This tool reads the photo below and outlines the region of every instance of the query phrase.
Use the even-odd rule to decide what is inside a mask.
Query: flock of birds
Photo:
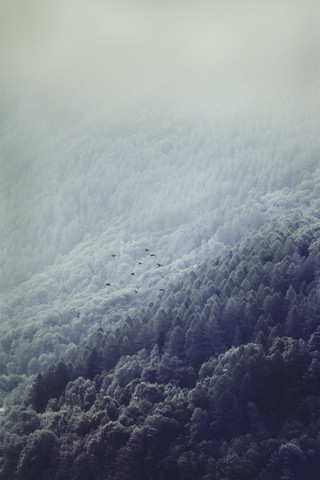
[[[105,283],[106,287],[112,287],[112,284],[109,282]],[[156,254],[152,253],[149,253],[149,256],[152,257],[156,257]],[[145,253],[147,253],[151,251],[147,248],[145,248]],[[117,255],[115,254],[113,252],[111,255],[114,259]],[[163,265],[157,262],[156,262],[158,267],[162,267]],[[135,276],[135,272],[131,272],[130,276]],[[144,262],[138,261],[138,265],[142,265],[143,263]],[[159,288],[159,291],[164,292],[164,290],[163,288]],[[138,290],[134,290],[134,293],[138,294]]]

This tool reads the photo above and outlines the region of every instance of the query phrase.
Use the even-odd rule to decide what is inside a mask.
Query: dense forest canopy
[[[1,427],[5,433],[1,447],[3,462],[1,478],[83,478],[93,473],[97,479],[115,478],[266,479],[291,478],[317,478],[320,465],[320,445],[318,439],[319,377],[319,326],[320,220],[309,192],[308,215],[298,212],[280,220],[275,220],[255,234],[245,238],[236,246],[223,249],[220,254],[196,266],[169,284],[163,294],[108,327],[96,329],[79,347],[68,348],[57,362],[42,373],[2,375],[2,388],[8,392]],[[37,369],[35,360],[29,368]]]
[[[318,480],[320,468],[320,277],[319,48],[319,32],[314,1],[257,5],[249,0],[242,2],[185,2],[158,3],[141,0],[114,2],[59,0],[52,5],[47,2],[1,2],[0,145],[0,480],[200,480]]]

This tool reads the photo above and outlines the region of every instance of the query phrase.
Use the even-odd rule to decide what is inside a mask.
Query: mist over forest
[[[1,3],[0,154],[0,480],[79,480],[93,477],[99,480],[199,480],[284,480],[317,479],[320,468],[319,416],[320,400],[320,284],[320,220],[319,57],[318,6],[311,0],[302,6],[298,1],[259,6],[248,0],[239,5],[234,2],[163,3],[95,1],[33,2],[28,7],[16,1]]]

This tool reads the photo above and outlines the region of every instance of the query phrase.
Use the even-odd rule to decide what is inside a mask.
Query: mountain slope
[[[64,359],[24,387],[24,407],[20,405],[21,386],[12,392],[2,424],[7,434],[1,448],[4,463],[2,478],[13,478],[14,470],[21,478],[25,475],[44,475],[48,478],[81,478],[94,474],[96,478],[161,478],[218,479],[229,478],[276,479],[286,475],[297,479],[307,472],[308,478],[316,479],[320,446],[316,437],[319,396],[318,382],[319,344],[319,246],[320,224],[309,205],[309,216],[296,213],[281,220],[275,220],[255,235],[246,238],[237,246],[223,250],[220,255],[199,265],[168,286],[163,293],[130,316],[126,315],[115,324],[95,332],[77,349],[64,355]],[[17,461],[10,462],[10,449],[15,449]],[[37,461],[47,458],[51,450],[49,463]]]

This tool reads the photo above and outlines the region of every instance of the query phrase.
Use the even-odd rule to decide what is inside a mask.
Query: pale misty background
[[[0,15],[1,95],[0,221],[1,225],[1,335],[32,325],[31,342],[42,341],[47,331],[60,333],[65,337],[47,354],[44,340],[40,349],[38,370],[43,369],[86,336],[87,332],[118,318],[125,312],[161,295],[160,289],[177,280],[184,272],[269,222],[291,211],[308,218],[309,195],[319,184],[319,9],[316,2],[195,2],[83,1],[61,2],[2,2]],[[30,359],[26,350],[19,361],[28,363]],[[12,372],[23,368],[13,364],[6,369]]]

